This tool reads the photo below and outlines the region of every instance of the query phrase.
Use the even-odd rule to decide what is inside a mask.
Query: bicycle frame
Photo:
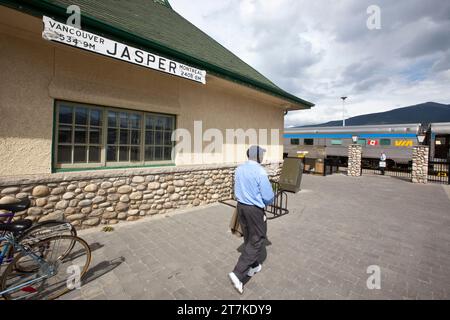
[[[19,243],[15,241],[14,235],[10,233],[5,236],[0,237],[0,243],[5,241],[7,242],[0,255],[0,266],[4,259],[5,255],[8,251],[8,249],[12,246],[19,252],[24,252],[40,265],[42,267],[46,270],[50,270],[52,268],[48,268],[49,264],[42,258],[33,253],[30,248]],[[12,291],[18,290],[33,284],[51,276],[51,272],[47,271],[44,275],[26,282],[19,285],[0,292],[0,295],[6,294]]]

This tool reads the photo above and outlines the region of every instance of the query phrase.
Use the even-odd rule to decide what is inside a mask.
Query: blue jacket
[[[241,165],[236,169],[235,176],[235,183],[234,187],[235,191],[235,197],[238,202],[249,205],[254,205],[261,208],[265,207],[273,201],[274,195],[272,187],[268,177],[267,173],[261,165],[255,161],[249,160],[249,161]]]

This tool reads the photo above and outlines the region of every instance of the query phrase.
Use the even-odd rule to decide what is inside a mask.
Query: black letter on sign
[[[149,65],[154,62],[155,62],[155,56],[154,56],[150,54],[148,54],[147,61],[147,65]]]
[[[121,56],[122,59],[124,56],[126,56],[128,60],[131,60],[129,52],[127,47],[126,46]]]
[[[137,50],[135,54],[136,54],[137,58],[134,60],[138,63],[142,63],[143,62],[143,58],[142,56],[143,52],[139,50]]]
[[[164,62],[167,61],[163,58],[160,58],[159,61],[159,69],[165,71],[165,69]]]
[[[176,73],[176,63],[172,61],[171,61],[169,65],[169,72]]]
[[[117,51],[117,43],[114,43],[114,52],[109,52],[109,50],[107,50],[107,53],[111,55],[116,55]]]

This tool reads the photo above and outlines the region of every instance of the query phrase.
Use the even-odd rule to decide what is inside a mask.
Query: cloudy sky
[[[285,90],[316,104],[312,110],[288,113],[285,126],[321,123],[326,121],[342,119],[342,107],[341,96],[348,96],[346,107],[346,117],[382,111],[429,101],[450,104],[450,0],[385,0],[381,1],[349,0],[222,0],[218,1],[204,0],[169,0],[175,10]],[[379,6],[381,29],[368,29],[367,20],[375,27],[377,22],[374,11],[367,12],[370,5]]]

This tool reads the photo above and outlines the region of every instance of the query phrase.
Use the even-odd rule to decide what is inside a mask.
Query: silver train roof
[[[358,132],[371,133],[406,133],[404,132],[412,133],[416,133],[419,131],[421,124],[417,123],[418,124],[400,124],[378,125],[349,126],[343,127],[339,127],[335,126],[331,127],[315,127],[293,128],[285,128],[283,133],[354,133]],[[448,123],[449,127],[450,130],[450,123]]]

